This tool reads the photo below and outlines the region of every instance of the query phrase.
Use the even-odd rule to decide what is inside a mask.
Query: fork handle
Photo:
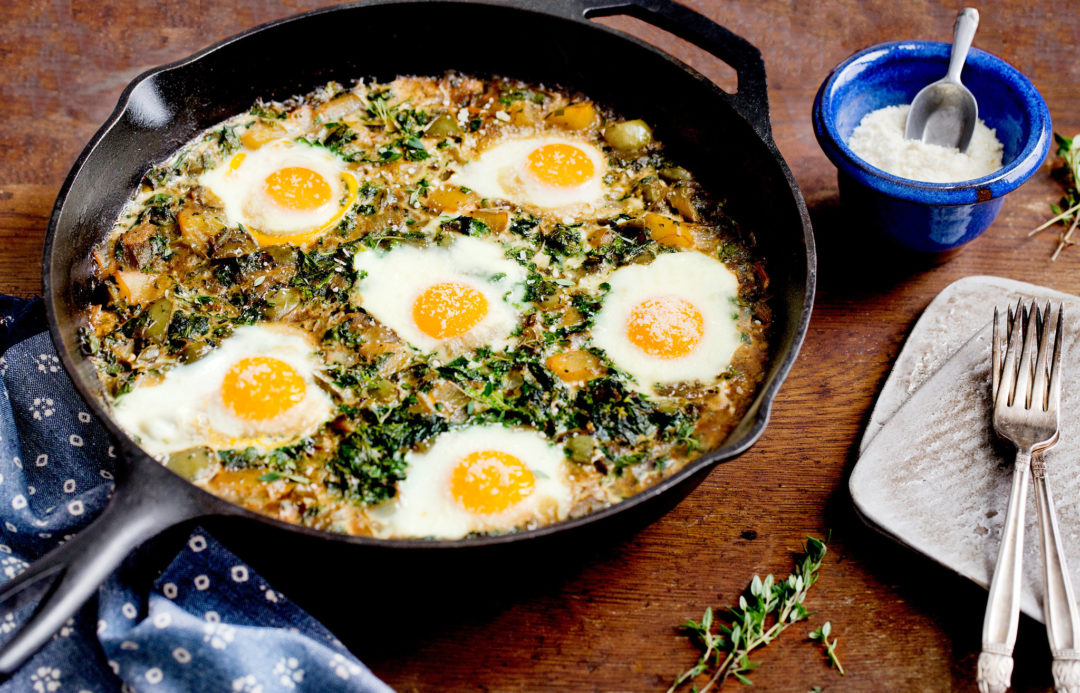
[[[1009,687],[1013,665],[1012,655],[1018,627],[1021,586],[1024,521],[1028,483],[1031,470],[1031,453],[1026,450],[1018,450],[1014,467],[1012,483],[997,561],[989,589],[989,596],[983,624],[982,649],[978,662],[977,677],[980,693],[1002,693]]]
[[[1036,506],[1044,568],[1043,574],[1044,592],[1043,611],[1050,645],[1054,660],[1052,669],[1057,693],[1080,693],[1080,611],[1077,607],[1057,524],[1053,500],[1045,476],[1045,468],[1041,458],[1036,457],[1032,463],[1032,474],[1034,478]]]

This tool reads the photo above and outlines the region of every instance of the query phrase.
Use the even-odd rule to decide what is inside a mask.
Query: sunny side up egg
[[[254,150],[244,149],[199,178],[199,183],[209,189],[222,201],[227,222],[230,226],[243,225],[261,246],[289,243],[301,245],[317,238],[337,225],[356,200],[357,178],[345,169],[345,164],[325,150],[285,140],[278,140]]]
[[[159,456],[199,446],[217,450],[252,447],[265,451],[288,444],[315,431],[335,414],[332,402],[314,379],[319,366],[311,339],[304,333],[289,326],[264,324],[239,327],[215,350],[199,360],[172,368],[156,384],[139,385],[114,403],[114,419],[150,453]]]
[[[470,533],[519,528],[558,521],[567,518],[572,497],[564,453],[534,431],[508,428],[496,424],[463,428],[440,434],[426,451],[407,453],[407,478],[399,484],[396,497],[370,513],[386,536],[434,537],[448,539],[463,537]]]
[[[592,327],[592,343],[602,349],[617,366],[634,377],[637,389],[653,393],[654,385],[693,381],[710,384],[726,369],[740,343],[734,303],[738,295],[738,279],[723,263],[701,253],[689,251],[661,255],[647,265],[630,265],[617,269],[607,280],[610,286]]]
[[[605,158],[593,144],[563,137],[548,136],[503,140],[482,151],[476,159],[463,165],[451,179],[451,183],[469,188],[482,197],[500,199],[545,210],[557,210],[566,213],[593,206],[602,200],[605,190],[603,180],[606,171]]]
[[[501,245],[469,237],[459,237],[449,246],[398,246],[387,251],[369,250],[356,253],[354,267],[360,275],[354,289],[363,308],[410,345],[424,352],[436,351],[447,356],[485,345],[497,350],[506,346],[524,307],[526,272],[519,264],[506,258]]]

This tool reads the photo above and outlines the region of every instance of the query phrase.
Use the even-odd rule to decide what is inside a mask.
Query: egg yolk
[[[530,152],[527,158],[528,169],[539,181],[546,185],[563,188],[576,187],[592,179],[596,173],[593,161],[583,150],[573,145],[562,143],[553,143],[540,146]]]
[[[415,301],[413,307],[413,320],[418,328],[433,339],[444,339],[459,336],[467,332],[484,319],[488,312],[488,301],[481,292],[465,284],[454,282],[442,282],[429,287]]]
[[[300,245],[305,244],[338,225],[340,221],[355,202],[358,186],[355,176],[349,173],[344,173],[341,177],[346,187],[345,197],[335,213],[320,225],[316,226],[310,230],[292,234],[275,233],[264,229],[248,228],[249,232],[261,247],[272,245],[290,243]],[[327,192],[325,199],[329,200],[331,194]],[[319,176],[320,181],[326,183],[325,179]],[[268,186],[267,193],[272,194]],[[298,207],[294,207],[298,211],[303,211]],[[271,174],[268,180],[275,175]],[[306,171],[310,169],[298,169]]]
[[[532,494],[535,482],[534,475],[519,458],[505,452],[494,450],[474,451],[461,459],[453,469],[450,482],[451,495],[469,512],[489,515],[504,511]]]
[[[286,411],[303,400],[306,389],[305,381],[292,366],[278,359],[265,356],[243,358],[234,363],[226,373],[221,388],[222,399],[227,407],[238,417],[248,421],[259,422],[272,419]]]
[[[290,166],[273,171],[264,180],[266,193],[280,207],[296,211],[309,211],[318,208],[330,201],[332,194],[332,186],[321,174],[308,168],[296,166]]]
[[[704,317],[692,303],[678,297],[660,297],[646,300],[637,305],[630,313],[626,331],[629,341],[650,356],[666,359],[680,358],[690,354],[702,339],[704,328]]]

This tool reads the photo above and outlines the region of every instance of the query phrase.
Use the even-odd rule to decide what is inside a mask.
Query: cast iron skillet
[[[196,519],[227,518],[226,527],[241,521],[243,541],[229,544],[246,558],[254,547],[288,547],[304,556],[321,552],[365,562],[373,556],[426,560],[449,551],[470,555],[576,542],[598,528],[652,519],[687,493],[718,463],[743,453],[759,438],[766,424],[772,400],[795,359],[809,321],[817,267],[811,225],[799,190],[771,138],[763,61],[757,48],[702,16],[668,0],[512,0],[508,3],[371,0],[268,24],[222,42],[180,62],[142,74],[123,92],[116,111],[83,151],[61,189],[47,232],[44,254],[44,291],[51,334],[64,366],[89,407],[116,439],[120,460],[115,493],[106,509],[86,530],[41,559],[0,590],[0,600],[30,593],[29,586],[49,585],[37,612],[0,651],[0,674],[10,674],[50,637],[88,598],[133,548],[169,527]],[[400,74],[440,74],[449,69],[480,76],[501,75],[566,86],[652,124],[673,158],[693,170],[705,186],[729,200],[728,210],[756,235],[772,281],[775,347],[767,377],[745,417],[725,443],[666,480],[631,499],[591,515],[521,533],[455,541],[392,540],[334,535],[259,516],[204,492],[148,457],[118,428],[103,405],[94,366],[79,352],[75,329],[92,284],[88,258],[151,163],[163,160],[196,133],[250,106],[257,98],[284,99],[335,79],[344,83],[363,76],[389,80]],[[632,15],[691,41],[736,69],[739,93],[729,94],[663,52],[585,18],[618,14]]]

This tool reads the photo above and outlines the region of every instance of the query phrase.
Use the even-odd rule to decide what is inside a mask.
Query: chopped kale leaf
[[[394,496],[397,483],[405,478],[405,451],[447,429],[446,421],[438,417],[410,413],[403,404],[380,415],[371,409],[355,409],[353,414],[357,419],[357,429],[340,442],[336,455],[329,462],[332,483],[344,493],[367,505],[379,503]]]

